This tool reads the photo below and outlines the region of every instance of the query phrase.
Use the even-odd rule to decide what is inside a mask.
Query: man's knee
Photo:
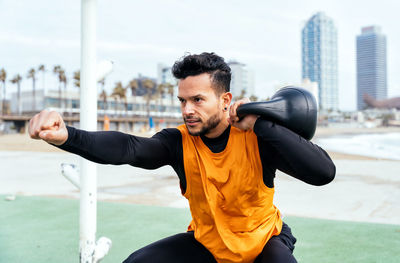
[[[292,250],[285,245],[279,237],[272,237],[268,242],[264,248],[262,252],[257,258],[254,263],[267,263],[265,262],[272,263],[298,263],[292,253]]]

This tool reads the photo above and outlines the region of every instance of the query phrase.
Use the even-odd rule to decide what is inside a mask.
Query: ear
[[[228,92],[226,92],[222,94],[221,97],[222,108],[225,109],[223,108],[228,108],[228,110],[231,103],[232,97],[232,93]]]

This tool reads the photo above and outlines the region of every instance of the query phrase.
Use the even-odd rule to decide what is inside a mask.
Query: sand
[[[4,135],[0,135],[0,151],[20,151],[43,152],[61,152],[63,151],[41,140],[37,140],[31,139],[28,135],[24,134],[8,134]]]

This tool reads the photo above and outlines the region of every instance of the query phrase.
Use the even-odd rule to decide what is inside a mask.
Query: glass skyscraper
[[[357,36],[357,109],[360,110],[364,109],[366,105],[363,99],[364,94],[367,93],[376,99],[383,99],[387,98],[387,76],[386,53],[386,36],[381,33],[381,28],[377,26],[362,27],[362,34]]]
[[[337,43],[337,31],[332,19],[328,17],[322,12],[318,12],[308,20],[302,30],[302,78],[305,79],[307,78],[314,82],[318,82],[319,100],[319,108],[325,110],[338,110],[338,74]]]

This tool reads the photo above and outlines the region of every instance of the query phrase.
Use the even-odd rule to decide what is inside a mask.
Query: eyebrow
[[[205,96],[201,94],[199,94],[192,96],[188,97],[188,99],[192,99],[200,97],[204,98]],[[179,99],[185,99],[179,96],[176,97]]]

